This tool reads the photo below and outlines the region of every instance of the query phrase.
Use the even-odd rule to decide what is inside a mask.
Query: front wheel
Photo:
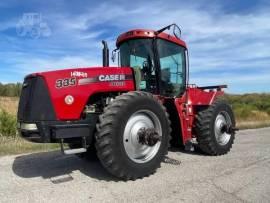
[[[96,144],[97,154],[104,167],[113,175],[126,180],[140,178],[151,174],[157,169],[167,153],[170,131],[170,123],[165,109],[151,94],[137,91],[135,92],[131,92],[118,96],[109,106],[105,108],[104,113],[100,116],[98,126],[97,124]]]
[[[210,155],[221,155],[225,154],[230,151],[231,148],[234,141],[235,135],[235,120],[233,112],[230,105],[226,101],[218,99],[212,105],[205,109],[200,111],[197,115],[195,122],[195,130],[199,147],[202,151]]]

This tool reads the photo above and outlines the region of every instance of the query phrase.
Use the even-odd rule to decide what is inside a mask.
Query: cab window
[[[159,39],[158,40],[157,45],[160,65],[161,85],[161,93],[166,96],[173,97],[178,96],[183,92],[185,85],[185,48],[165,40]]]
[[[134,71],[136,84],[136,89],[153,93],[157,93],[157,86],[154,60],[153,47],[153,40],[151,39],[135,39],[127,41],[120,45],[120,59],[121,67],[132,67]]]

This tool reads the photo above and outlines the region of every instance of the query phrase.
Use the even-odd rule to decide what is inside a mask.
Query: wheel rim
[[[157,142],[154,146],[142,145],[144,144],[139,143],[138,132],[139,134],[140,129],[144,128],[147,129],[151,128],[155,128],[155,129],[159,136],[162,136],[162,129],[161,124],[157,116],[152,112],[148,110],[141,110],[136,112],[128,119],[124,132],[123,140],[124,146],[126,153],[131,160],[138,163],[144,163],[149,161],[154,158],[158,151],[160,147],[161,141]]]
[[[221,111],[217,116],[215,122],[215,127],[214,132],[215,130],[215,136],[218,143],[218,144],[222,145],[226,145],[229,141],[232,135],[223,130],[224,126],[228,126],[227,127],[232,125],[232,122],[230,117],[228,113],[224,111]]]

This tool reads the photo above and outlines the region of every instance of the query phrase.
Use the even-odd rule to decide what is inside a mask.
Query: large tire
[[[104,109],[104,113],[99,118],[99,123],[97,124],[96,143],[97,154],[102,164],[110,173],[119,178],[126,180],[132,179],[132,180],[146,176],[147,176],[155,172],[160,165],[168,151],[170,131],[170,122],[164,106],[150,94],[145,92],[135,91],[133,92],[125,93],[115,98],[111,104]],[[162,138],[151,147],[138,142],[138,129],[140,125],[144,127],[146,125],[154,127]]]
[[[233,130],[224,132],[224,126],[226,123],[228,127],[232,127],[232,130],[235,126],[235,120],[233,112],[230,105],[224,100],[217,99],[214,103],[207,108],[203,110],[199,111],[196,117],[195,124],[195,130],[197,137],[198,145],[201,150],[205,153],[209,155],[222,155],[228,153],[230,150],[234,141],[235,136],[235,132]]]

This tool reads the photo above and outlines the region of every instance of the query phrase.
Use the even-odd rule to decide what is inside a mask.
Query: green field
[[[40,144],[32,143],[25,141],[18,136],[16,130],[16,115],[18,103],[18,97],[0,97],[0,155],[10,154],[14,154],[30,152],[37,151],[43,151],[54,150],[59,148],[59,144]],[[225,95],[225,97],[232,105],[235,115],[238,128],[242,129],[263,127],[270,126],[270,94],[246,94],[242,95]]]
[[[4,155],[17,154],[33,152],[38,152],[55,150],[60,148],[59,144],[45,144],[33,143],[26,141],[21,138],[17,137],[14,138],[2,136],[1,138],[0,136],[0,156]]]
[[[237,123],[237,126],[242,129],[250,128],[254,128],[270,126],[270,94],[245,94],[243,95],[227,95],[225,96],[228,100],[230,104],[232,104]]]

